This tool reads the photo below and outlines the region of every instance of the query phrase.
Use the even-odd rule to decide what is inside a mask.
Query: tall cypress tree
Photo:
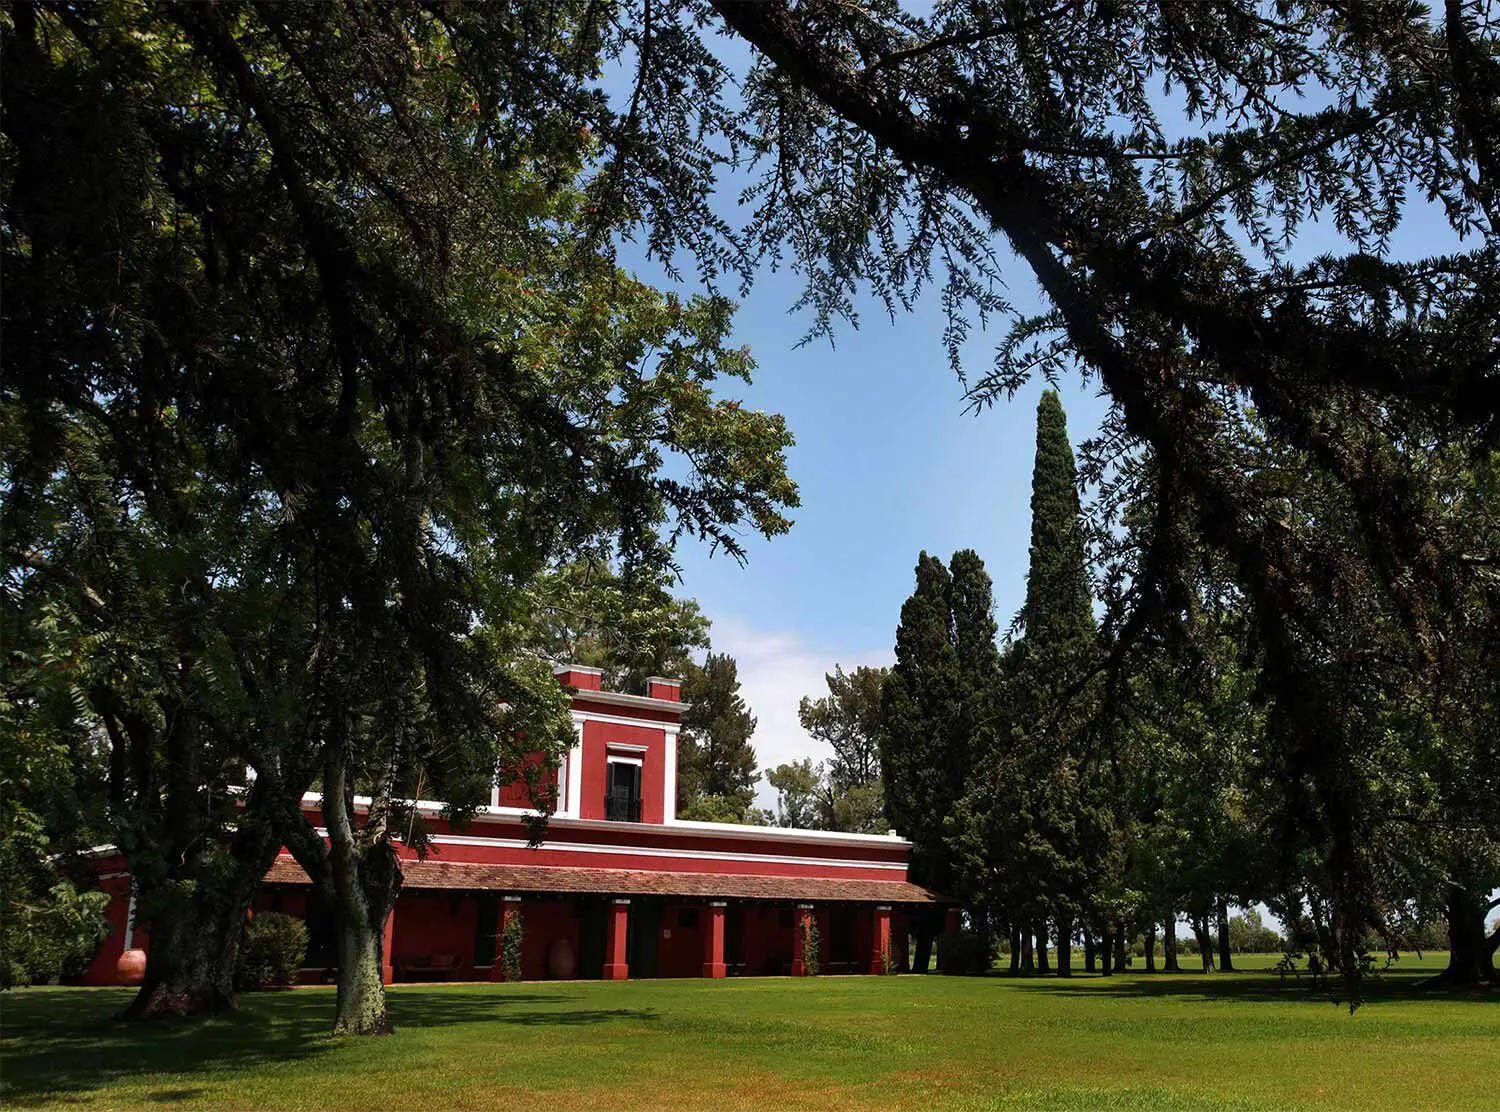
[[[1057,391],[1045,390],[1038,404],[1036,444],[1031,504],[1032,528],[1026,596],[1022,616],[1029,656],[1053,657],[1057,652],[1068,653],[1093,640],[1095,629],[1090,585],[1087,574],[1081,528],[1076,466],[1067,431],[1065,414]]]
[[[954,741],[962,703],[959,660],[953,637],[952,577],[941,561],[923,551],[916,566],[916,591],[903,605],[896,637],[896,663],[883,691],[885,727],[881,739],[881,765],[886,778],[886,809],[893,828],[913,842],[912,875],[918,882],[944,888],[950,875],[943,843],[943,821],[955,797],[955,771],[960,785],[967,761],[957,762]]]

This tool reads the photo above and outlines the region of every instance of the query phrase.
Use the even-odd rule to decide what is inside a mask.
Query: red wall
[[[110,930],[92,960],[76,980],[85,985],[117,985],[118,981],[116,966],[123,952],[129,905],[129,879],[123,875],[100,880],[100,889],[110,894],[110,900],[105,910]],[[145,931],[139,925],[131,945],[144,949],[148,940]]]
[[[648,747],[645,754],[637,754],[643,758],[641,823],[660,824],[664,822],[666,734],[659,728],[587,721],[583,725],[582,792],[579,817],[586,819],[606,818],[605,801],[608,748],[610,743]]]
[[[662,922],[659,956],[659,976],[668,978],[697,977],[701,975],[704,958],[704,941],[710,909],[704,904],[668,902],[665,906]],[[691,926],[682,926],[682,914],[685,909],[695,912],[696,922]]]
[[[563,900],[523,900],[520,905],[523,931],[522,954],[523,978],[527,980],[542,980],[548,978],[548,956],[551,945],[559,938],[566,938],[572,948],[576,963],[579,952],[579,922],[572,902]]]

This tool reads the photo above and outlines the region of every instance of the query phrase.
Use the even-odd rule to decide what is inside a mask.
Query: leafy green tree
[[[708,650],[710,622],[694,600],[673,597],[668,590],[667,573],[648,574],[648,569],[638,568],[628,583],[601,556],[577,560],[538,579],[532,589],[532,643],[535,650],[552,659],[603,669],[604,689],[644,695],[649,676],[682,678],[689,672],[694,651]]]
[[[814,738],[828,745],[834,754],[829,766],[829,776],[842,791],[878,782],[880,778],[879,743],[883,714],[881,691],[890,669],[860,666],[847,674],[836,664],[835,672],[824,676],[830,695],[816,700],[804,696],[798,706],[799,722]]]
[[[107,821],[103,812],[104,776],[97,739],[78,726],[74,704],[85,697],[75,684],[82,663],[75,653],[88,650],[67,627],[68,615],[49,606],[36,613],[20,610],[13,578],[5,584],[5,607],[0,622],[0,643],[7,647],[0,690],[0,990],[78,972],[91,959],[109,929],[103,913],[109,897],[82,880],[86,870],[68,868],[76,853],[98,843]],[[31,627],[30,635],[19,627],[22,621]]]
[[[828,799],[823,769],[810,758],[804,758],[766,770],[767,783],[777,792],[777,805],[773,821],[776,826],[804,830],[825,829],[828,816]]]
[[[5,299],[7,463],[5,542],[31,609],[51,600],[107,649],[89,657],[86,712],[109,736],[113,832],[141,887],[154,953],[132,1016],[228,1007],[243,908],[280,845],[289,845],[330,900],[340,927],[337,1031],[389,1030],[379,972],[380,930],[401,882],[397,842],[422,849],[422,821],[404,800],[436,793],[459,822],[525,749],[560,751],[568,732],[562,697],[545,666],[525,655],[532,582],[548,568],[611,550],[625,580],[659,578],[677,535],[696,534],[742,558],[741,527],[779,534],[797,494],[784,472],[785,423],[713,396],[715,379],[747,375],[749,355],[724,343],[732,321],[726,301],[666,297],[615,268],[608,254],[614,227],[575,185],[594,147],[578,121],[587,96],[542,84],[496,43],[568,35],[564,24],[505,11],[371,13],[352,3],[293,8],[104,3],[77,10],[17,4],[4,34],[6,270],[20,296]],[[300,804],[313,785],[322,789],[326,845]],[[587,27],[573,27],[585,53],[603,45]]]
[[[1385,759],[1365,684],[1397,684],[1377,662],[1397,659],[1408,676],[1433,668],[1441,646],[1466,639],[1473,610],[1495,611],[1484,580],[1488,557],[1437,543],[1448,508],[1418,476],[1410,448],[1446,444],[1473,462],[1489,453],[1500,405],[1490,387],[1500,258],[1495,30],[1482,5],[1451,3],[1440,21],[1410,7],[1313,2],[1266,18],[1260,4],[1235,0],[1205,23],[1144,3],[1062,9],[1051,4],[849,5],[830,0],[708,0],[676,9],[625,8],[611,28],[637,72],[629,107],[599,109],[619,153],[599,188],[649,216],[658,251],[695,250],[707,270],[722,267],[745,241],[761,250],[736,259],[744,273],[766,258],[800,267],[815,331],[830,331],[868,290],[899,311],[939,274],[949,321],[942,337],[955,364],[973,323],[1008,316],[1012,326],[993,371],[974,383],[976,405],[1008,396],[1037,371],[1052,377],[1078,368],[1116,403],[1105,440],[1129,453],[1145,448],[1161,469],[1163,525],[1131,591],[1131,632],[1167,636],[1182,599],[1164,599],[1201,543],[1227,562],[1263,653],[1267,735],[1288,771],[1286,849],[1323,855],[1316,888],[1330,902],[1330,960],[1348,976],[1358,975],[1357,939],[1382,906],[1368,773]],[[738,173],[750,162],[749,227],[732,230],[706,210],[722,166],[700,152],[702,134],[723,135]],[[1240,450],[1249,423],[1317,481],[1291,490]],[[1023,316],[1004,300],[1004,261],[1014,253],[1033,272],[1047,305]],[[756,51],[743,79],[713,51],[713,36],[726,27]],[[1308,257],[1297,237],[1313,220],[1334,227],[1345,241]],[[1332,531],[1301,527],[1311,491],[1343,523]],[[1450,243],[1435,246],[1415,196],[1446,220]]]
[[[752,806],[757,773],[755,752],[750,742],[757,723],[740,693],[736,661],[728,655],[710,652],[702,665],[690,664],[683,678],[682,698],[690,707],[684,712],[678,752],[679,814],[704,797],[715,797],[738,806],[741,816]]]

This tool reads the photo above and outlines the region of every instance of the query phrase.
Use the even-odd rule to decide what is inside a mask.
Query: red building
[[[507,917],[520,916],[523,932],[522,976],[606,978],[804,973],[801,922],[812,917],[818,926],[820,968],[830,972],[881,972],[889,962],[902,967],[913,916],[938,914],[942,900],[907,879],[910,843],[898,837],[691,822],[676,819],[677,740],[683,706],[677,681],[651,679],[645,697],[603,691],[597,670],[568,666],[557,673],[571,693],[577,741],[559,769],[560,809],[550,818],[543,844],[529,849],[524,789],[497,787],[490,803],[465,830],[454,829],[440,818],[441,803],[418,803],[431,816],[432,842],[425,861],[403,848],[403,887],[385,931],[385,980],[500,980],[499,937]],[[332,963],[333,931],[300,866],[284,851],[266,876],[256,909],[283,911],[305,919],[311,936],[305,978],[317,980]],[[125,947],[143,942],[129,928],[128,878],[118,872],[104,881],[118,893],[110,913],[117,927],[85,975],[85,983],[113,983],[115,963]],[[321,801],[311,795],[307,809],[315,813]]]

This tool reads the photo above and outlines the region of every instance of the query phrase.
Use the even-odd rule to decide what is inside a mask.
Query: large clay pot
[[[570,941],[565,937],[560,937],[553,941],[548,951],[548,972],[551,979],[572,979],[576,971],[576,955]]]
[[[146,951],[139,949],[131,949],[123,952],[117,963],[116,970],[119,983],[123,985],[133,986],[142,983],[146,971],[147,959]]]

